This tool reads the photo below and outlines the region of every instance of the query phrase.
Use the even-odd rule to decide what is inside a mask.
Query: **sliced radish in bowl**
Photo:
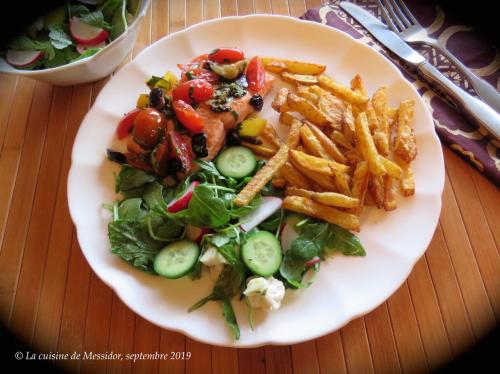
[[[264,196],[261,204],[256,207],[253,211],[243,217],[241,217],[239,221],[242,229],[247,232],[257,226],[270,216],[281,207],[282,199],[272,196]]]
[[[186,209],[192,197],[194,189],[200,184],[198,181],[193,181],[184,192],[182,195],[177,198],[174,199],[168,204],[167,209],[169,213],[173,213]]]
[[[39,60],[43,57],[43,51],[21,50],[16,50],[8,49],[6,55],[6,59],[8,63],[14,66],[19,67],[23,67],[28,66],[34,63]]]
[[[76,17],[72,17],[70,21],[70,31],[71,35],[76,42],[81,45],[95,45],[100,43],[104,41],[108,38],[108,33],[106,30],[86,24]]]
[[[102,47],[106,46],[106,41],[103,41],[99,43],[94,45],[89,45],[77,44],[76,49],[78,52],[78,53],[82,54],[86,52],[88,49],[95,48],[104,48]]]

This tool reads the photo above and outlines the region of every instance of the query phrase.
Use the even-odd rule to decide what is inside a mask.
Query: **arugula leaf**
[[[111,251],[135,267],[148,272],[153,272],[153,261],[158,251],[162,248],[163,244],[151,238],[143,229],[141,224],[137,222],[113,221],[108,224],[108,235],[111,245]]]
[[[99,28],[107,29],[111,29],[111,25],[107,22],[105,20],[102,11],[98,10],[95,10],[95,11],[87,13],[81,14],[79,17],[80,20],[85,23],[92,26]]]
[[[76,4],[74,5],[70,5],[69,8],[69,18],[74,17],[72,16],[78,17],[90,13],[90,10],[85,6],[80,4]]]
[[[52,26],[50,29],[49,37],[54,48],[55,48],[59,50],[63,49],[71,45],[73,45],[73,42],[69,35],[63,30],[61,26]]]
[[[102,12],[105,19],[111,19],[115,13],[115,12],[120,11],[119,10],[124,2],[124,0],[108,0],[101,4],[98,9]]]
[[[121,1],[120,8],[116,9],[111,20],[112,25],[110,35],[111,40],[113,40],[123,33],[127,28],[128,24],[127,20],[126,3],[125,1]]]
[[[97,48],[89,48],[84,51],[85,52],[79,55],[80,56],[76,56],[70,61],[72,62],[81,60],[89,57],[92,56],[101,50],[103,48],[99,48],[95,47]]]
[[[167,205],[163,197],[163,186],[157,182],[153,182],[146,187],[142,196],[150,211],[154,212],[161,215],[166,211]]]
[[[258,226],[260,229],[272,232],[275,232],[280,226],[282,219],[282,210],[280,209],[265,220]]]
[[[118,210],[118,214],[119,220],[128,221],[138,221],[144,217],[145,217],[147,213],[145,209],[142,208],[142,198],[131,198],[133,199],[123,200],[119,205]]]
[[[329,239],[324,248],[327,253],[332,253],[330,252],[337,251],[348,256],[365,256],[366,252],[360,241],[358,237],[350,232],[334,224],[330,224],[329,228],[331,235]]]
[[[236,340],[240,339],[240,330],[235,316],[234,311],[230,302],[228,299],[223,299],[223,314],[229,327],[232,329]]]
[[[24,35],[21,35],[10,42],[8,46],[10,49],[21,50],[36,50],[44,52],[44,59],[51,60],[55,57],[55,52],[50,40],[43,41],[33,40]]]
[[[116,178],[115,191],[118,193],[122,191],[127,191],[142,187],[146,184],[151,182],[156,181],[156,177],[142,170],[137,169],[125,163],[122,167],[120,172]]]

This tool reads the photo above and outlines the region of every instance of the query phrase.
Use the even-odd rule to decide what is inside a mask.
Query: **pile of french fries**
[[[396,209],[398,193],[406,197],[415,194],[415,185],[410,165],[417,155],[416,141],[412,126],[414,106],[413,100],[402,101],[397,109],[388,106],[388,88],[380,87],[370,97],[359,74],[355,76],[348,87],[323,74],[327,66],[312,63],[270,58],[262,58],[267,70],[280,75],[283,80],[293,84],[294,88],[282,88],[273,99],[272,107],[280,114],[279,121],[290,128],[287,140],[281,141],[272,126],[267,126],[259,136],[262,144],[244,144],[257,154],[270,159],[266,166],[260,170],[236,199],[235,203],[241,206],[249,204],[255,195],[271,180],[275,187],[286,187],[286,197],[283,203],[283,208],[321,219],[354,231],[360,231],[359,217],[365,205],[372,205],[387,211]]]

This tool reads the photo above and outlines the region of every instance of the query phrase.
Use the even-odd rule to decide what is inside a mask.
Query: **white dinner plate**
[[[220,346],[252,347],[267,344],[291,344],[315,338],[337,330],[353,319],[374,309],[396,291],[408,276],[417,260],[423,255],[432,237],[439,218],[444,180],[444,167],[441,146],[434,130],[432,118],[417,91],[388,60],[374,50],[344,33],[323,25],[287,17],[255,15],[220,19],[202,23],[164,38],[147,48],[113,77],[102,90],[81,125],[73,147],[71,168],[68,180],[68,194],[70,213],[77,229],[78,241],[87,260],[94,271],[133,311],[156,325],[183,333],[199,341]],[[186,311],[192,304],[210,293],[214,282],[207,273],[197,282],[186,278],[171,280],[141,272],[111,253],[107,235],[107,224],[111,217],[102,207],[102,203],[115,201],[113,172],[118,171],[118,167],[106,159],[106,148],[125,149],[114,137],[117,123],[124,113],[133,108],[139,94],[149,92],[144,82],[151,75],[161,75],[168,70],[178,73],[177,65],[220,46],[236,46],[244,50],[247,56],[273,56],[327,64],[327,74],[347,84],[356,73],[361,74],[370,93],[383,84],[388,87],[390,106],[397,106],[402,99],[413,99],[415,103],[414,125],[419,154],[412,165],[417,190],[413,197],[399,199],[397,210],[390,212],[369,208],[362,213],[360,238],[367,252],[366,258],[337,256],[323,263],[315,283],[307,289],[287,291],[281,309],[268,313],[258,311],[254,313],[255,331],[249,329],[245,304],[235,299],[233,303],[241,330],[241,340],[235,341],[223,318],[220,303],[211,302],[190,314]],[[268,96],[262,115],[272,123],[278,123],[278,116],[269,106],[276,88]]]

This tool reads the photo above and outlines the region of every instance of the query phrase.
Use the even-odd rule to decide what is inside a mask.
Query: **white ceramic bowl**
[[[96,81],[103,78],[113,72],[132,49],[135,43],[139,29],[139,25],[149,5],[150,0],[143,0],[133,21],[126,31],[97,53],[85,59],[53,68],[38,70],[26,70],[16,69],[7,63],[3,57],[0,57],[0,72],[10,74],[15,74],[25,76],[52,84],[61,86],[74,85]]]

